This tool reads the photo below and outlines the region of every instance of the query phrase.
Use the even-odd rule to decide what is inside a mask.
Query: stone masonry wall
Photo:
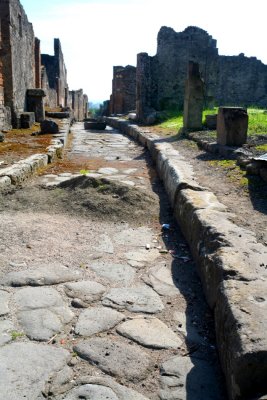
[[[130,111],[135,110],[136,106],[136,68],[129,65],[125,67],[119,66],[113,67],[112,97],[112,114],[124,114]]]
[[[168,27],[162,27],[159,32],[158,39],[157,54],[153,57],[147,56],[146,63],[143,56],[137,57],[137,111],[137,115],[145,114],[147,109],[161,110],[173,108],[183,108],[187,65],[191,61],[199,64],[201,77],[205,82],[204,106],[223,105],[246,106],[253,105],[267,108],[267,66],[254,57],[245,57],[243,53],[238,56],[220,56],[216,47],[216,42],[206,31],[192,26],[179,33]],[[146,78],[141,78],[144,73]],[[146,65],[144,70],[144,61]]]
[[[155,84],[152,88],[152,106],[158,110],[175,107],[183,107],[185,84],[188,62],[192,61],[199,64],[201,76],[205,82],[206,90],[205,96],[207,104],[211,102],[216,93],[216,87],[218,71],[218,51],[216,47],[216,41],[205,31],[196,27],[188,27],[183,32],[177,33],[172,28],[162,27],[159,32],[158,37],[157,55],[152,58],[152,80]]]
[[[255,57],[245,57],[243,53],[238,56],[219,56],[219,67],[218,84],[216,98],[218,105],[248,106],[253,105],[251,106],[267,107],[267,65],[265,65]]]
[[[26,93],[27,89],[35,87],[35,39],[32,24],[28,22],[27,16],[22,6],[18,0],[0,0],[1,32],[1,40],[0,61],[2,64],[2,70],[4,87],[5,105],[11,108],[13,117],[18,112],[26,110]]]
[[[55,107],[54,103],[55,93],[57,98],[56,105],[58,106],[67,107],[68,98],[67,100],[68,95],[67,72],[64,62],[64,60],[60,42],[59,39],[54,39],[54,54],[53,56],[45,54],[41,54],[41,60],[42,64],[45,68],[47,76],[47,80],[45,80],[45,76],[42,84],[42,88],[48,91],[47,94],[48,99],[47,102],[50,107]],[[48,80],[48,88],[47,86],[47,82]]]
[[[46,95],[46,96],[44,99],[44,104],[46,108],[56,108],[57,106],[57,94],[56,90],[50,87],[48,76],[46,70],[47,69],[43,66],[42,65],[41,72],[41,86],[44,91],[45,91]]]
[[[71,90],[72,96],[72,107],[75,121],[81,121],[85,118],[84,111],[84,98],[83,91],[81,88],[80,90],[72,91]]]

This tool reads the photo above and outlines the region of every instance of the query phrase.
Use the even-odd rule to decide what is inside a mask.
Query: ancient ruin
[[[242,108],[232,107],[220,107],[217,118],[217,140],[218,144],[230,146],[241,146],[246,143],[247,139],[248,121],[248,115],[246,109]]]
[[[113,69],[112,94],[110,101],[110,114],[124,114],[130,111],[135,110],[136,106],[136,68],[129,65],[125,67],[119,66],[114,66]]]
[[[199,68],[199,64],[195,63],[191,61],[188,65],[188,74],[185,86],[184,111],[183,118],[184,124],[184,128],[194,130],[202,129],[202,115],[204,103],[204,83],[200,75]]]
[[[205,81],[204,106],[209,107],[216,105],[243,106],[247,107],[251,105],[262,107],[267,107],[266,83],[267,79],[267,66],[255,57],[247,57],[242,53],[237,56],[227,56],[219,55],[216,40],[201,28],[190,26],[182,32],[175,32],[172,28],[162,27],[158,33],[157,44],[157,52],[155,56],[150,56],[146,53],[137,54],[136,83],[136,110],[139,121],[146,122],[147,116],[156,111],[172,109],[182,109],[184,104],[184,96],[188,61],[198,62],[201,78]],[[113,81],[110,114],[115,114],[133,110],[133,106],[126,110],[121,107],[126,98],[126,92],[120,89],[115,77]],[[114,97],[118,108],[114,107]],[[136,78],[132,77],[132,86]],[[114,67],[114,75],[116,76],[116,67]],[[120,69],[117,76],[121,76]]]
[[[111,99],[104,102],[100,113],[114,116],[100,119],[93,101],[88,115],[88,97],[82,89],[69,90],[66,66],[60,40],[54,38],[54,55],[41,54],[41,41],[35,37],[32,26],[18,0],[0,0],[0,316],[0,400],[34,399],[69,400],[79,399],[148,400],[188,399],[193,400],[267,400],[267,304],[266,293],[267,271],[267,152],[267,111],[226,106],[225,103],[266,104],[266,67],[254,58],[219,56],[215,40],[203,30],[192,26],[179,34],[164,26],[159,32],[157,54],[153,57],[141,52],[137,57],[137,66],[114,67]],[[206,115],[205,129],[201,127],[203,107],[223,102],[217,115]],[[247,136],[248,116],[256,121]],[[184,115],[177,116],[177,109],[183,107]]]
[[[26,14],[19,0],[0,0],[1,31],[0,40],[0,129],[6,129],[11,126],[21,128],[21,118],[24,122],[28,117],[22,113],[33,112],[35,116],[37,122],[43,121],[45,108],[66,108],[73,109],[76,120],[82,120],[87,114],[87,106],[88,100],[81,93],[81,100],[78,102],[73,101],[73,96],[69,94],[67,79],[67,72],[59,38],[54,40],[54,55],[52,56],[45,54],[41,55],[41,44],[39,39],[35,37],[32,24],[29,22]]]

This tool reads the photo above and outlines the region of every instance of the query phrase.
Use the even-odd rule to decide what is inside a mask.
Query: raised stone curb
[[[267,342],[266,337],[267,317],[266,308],[267,300],[266,296],[267,282],[267,252],[266,247],[257,242],[253,233],[237,226],[232,221],[234,216],[228,213],[226,207],[218,201],[215,195],[195,182],[192,169],[177,151],[170,144],[162,142],[160,137],[153,135],[137,126],[116,118],[107,118],[107,123],[113,127],[134,138],[150,150],[152,157],[156,164],[159,175],[163,181],[177,220],[189,244],[198,269],[208,303],[214,309],[218,350],[226,379],[229,399],[242,399],[261,395],[267,393]]]
[[[46,154],[36,154],[29,157],[25,159],[15,163],[11,166],[6,168],[0,169],[0,190],[8,188],[14,185],[19,185],[30,177],[38,171],[38,169],[43,168],[49,163],[55,162],[54,161],[59,158],[62,158],[62,154],[63,150],[70,127],[70,120],[65,120],[60,130],[58,135],[53,135],[57,137],[51,140],[51,144],[46,150]]]

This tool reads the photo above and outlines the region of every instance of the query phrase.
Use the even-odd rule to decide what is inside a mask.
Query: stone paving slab
[[[126,264],[121,264],[102,262],[104,261],[97,261],[99,262],[94,262],[90,264],[90,269],[91,269],[98,275],[103,278],[104,278],[110,282],[119,283],[125,285],[127,285],[131,283],[134,279],[136,274],[134,268],[133,268]]]
[[[75,299],[77,298],[88,304],[89,304],[100,299],[106,290],[105,286],[97,282],[91,281],[84,281],[86,280],[79,282],[69,283],[65,285],[65,291],[68,296]]]
[[[9,304],[10,294],[8,292],[1,290],[0,291],[0,316],[3,316],[9,313],[9,307],[8,302]]]
[[[116,340],[116,341],[108,339],[94,338],[82,342],[75,346],[74,347],[74,351],[78,353],[78,355],[112,376],[128,379],[130,381],[139,381],[145,378],[149,373],[151,366],[151,360],[146,352],[134,346]]]
[[[171,271],[164,265],[160,265],[162,266],[157,266],[150,269],[148,275],[143,277],[144,282],[151,286],[158,294],[168,296],[176,296],[179,292],[178,288],[175,286],[174,281],[174,276],[173,278]]]
[[[4,321],[0,321],[0,346],[2,346],[12,341],[12,330],[14,333],[15,329],[15,328],[12,322],[8,320],[2,320]]]
[[[157,313],[163,310],[164,306],[159,296],[151,289],[145,286],[141,286],[134,288],[114,288],[109,291],[103,298],[102,303],[103,305],[118,309],[125,309],[132,312]]]
[[[21,271],[12,272],[1,278],[0,279],[0,284],[7,286],[12,286],[16,287],[23,286],[39,286],[54,285],[70,281],[75,281],[81,277],[81,273],[78,271],[73,271],[66,267],[58,264],[49,265],[39,266],[34,268]]]
[[[148,398],[137,392],[131,389],[126,387],[119,384],[114,380],[110,378],[106,377],[105,378],[101,377],[87,377],[79,379],[81,385],[73,389],[68,393],[67,397],[64,397],[64,400],[79,400],[83,398],[86,399],[104,400],[108,399],[119,400],[148,400]],[[56,400],[63,400],[63,396],[59,398],[56,398]]]
[[[84,311],[80,314],[79,318],[75,327],[75,333],[81,336],[88,337],[101,332],[109,330],[115,326],[125,318],[124,314],[117,312],[117,311],[102,307],[94,307]]]
[[[36,399],[40,396],[45,387],[45,385],[49,378],[65,366],[69,358],[69,352],[63,349],[53,347],[46,345],[31,343],[12,343],[0,348],[0,391],[2,399],[8,400],[23,399],[31,400]]]
[[[47,341],[57,333],[60,332],[64,325],[72,320],[74,315],[64,302],[61,296],[55,289],[49,288],[24,288],[15,293],[14,299],[16,303],[18,312],[18,319],[26,334],[30,339],[41,341]]]
[[[158,319],[154,318],[147,318],[139,317],[123,323],[117,327],[117,332],[126,337],[129,338],[146,347],[160,349],[177,348],[181,346],[183,341],[170,329],[163,322]]]

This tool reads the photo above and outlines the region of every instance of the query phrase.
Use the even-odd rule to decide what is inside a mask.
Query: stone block
[[[267,317],[266,282],[259,280],[251,282],[247,282],[235,280],[230,280],[223,283],[215,310],[215,318],[217,342],[219,343],[218,349],[228,389],[229,399],[249,399],[254,398],[255,394],[261,395],[267,392],[267,338],[266,334],[267,324]]]
[[[205,120],[205,124],[207,128],[208,129],[212,130],[216,130],[217,126],[217,114],[212,114],[214,115],[206,115]]]
[[[11,187],[11,179],[7,176],[3,176],[1,177],[0,178],[0,189],[4,189],[9,187],[10,185]]]
[[[22,113],[20,117],[20,124],[22,129],[30,129],[32,127],[35,122],[35,114],[32,112],[24,112],[26,113]]]
[[[54,134],[59,132],[59,127],[57,123],[49,119],[47,119],[41,122],[41,133],[44,134],[51,133],[49,134]]]
[[[246,109],[239,107],[220,107],[217,120],[217,143],[221,145],[234,146],[241,146],[246,143],[247,139],[248,121],[248,115]]]
[[[204,82],[201,78],[199,68],[199,64],[194,62],[190,61],[188,65],[188,74],[185,86],[184,112],[183,122],[185,129],[193,130],[202,129],[202,115],[204,104]]]
[[[5,140],[5,136],[1,131],[0,133],[0,142],[3,142]]]

